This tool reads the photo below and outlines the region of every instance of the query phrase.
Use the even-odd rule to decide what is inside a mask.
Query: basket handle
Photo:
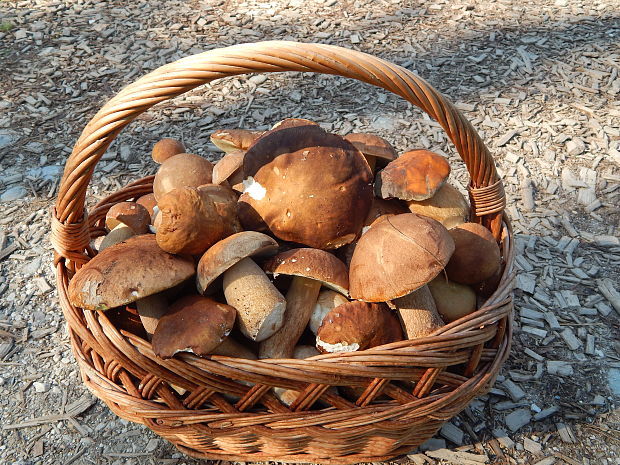
[[[66,163],[55,207],[52,213],[52,243],[58,255],[80,263],[89,260],[84,251],[88,246],[88,226],[84,208],[87,189],[97,163],[120,131],[139,115],[155,105],[219,78],[243,74],[291,71],[331,74],[352,78],[389,90],[422,109],[442,126],[466,165],[471,179],[469,189],[472,206],[472,220],[486,225],[499,241],[501,230],[502,213],[505,206],[505,195],[491,155],[472,125],[448,100],[425,81],[407,69],[364,53],[332,45],[278,41],[266,41],[222,48],[187,57],[161,67],[124,88],[103,106],[84,129]]]

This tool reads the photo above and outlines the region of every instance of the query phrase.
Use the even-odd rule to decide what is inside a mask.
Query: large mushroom
[[[289,358],[293,356],[293,351],[310,319],[322,284],[343,294],[348,294],[348,274],[346,265],[333,255],[323,250],[307,248],[288,250],[273,257],[265,263],[264,268],[267,272],[275,276],[282,275],[291,275],[293,279],[285,297],[287,302],[285,322],[281,328],[273,335],[261,343],[259,347],[259,358]]]
[[[249,148],[244,158],[245,188],[240,198],[239,213],[242,224],[248,229],[254,229],[262,222],[277,238],[321,249],[334,249],[353,241],[360,231],[369,209],[372,197],[372,174],[364,157],[351,143],[336,135],[327,133],[316,125],[288,126],[284,124],[266,133]]]
[[[199,192],[206,194],[210,198],[223,221],[224,227],[224,237],[228,237],[232,234],[243,231],[238,216],[238,201],[237,194],[230,188],[224,185],[206,184],[198,187]]]
[[[479,223],[464,223],[448,231],[455,242],[455,250],[446,267],[446,271],[450,280],[463,284],[475,284],[491,278],[497,271],[501,263],[501,253],[498,245],[490,231]]]
[[[381,137],[373,134],[365,133],[352,133],[345,136],[344,138],[353,144],[365,157],[370,167],[374,171],[376,167],[383,167],[398,157],[396,150],[393,147],[388,141]]]
[[[110,247],[101,252],[80,269],[70,281],[68,292],[71,303],[75,306],[91,310],[106,310],[133,302],[145,297],[173,287],[195,274],[194,261],[190,258],[170,254],[162,250],[157,244],[155,236],[147,234],[130,238],[125,241]]]
[[[212,182],[212,176],[213,166],[211,162],[195,154],[181,153],[168,158],[159,168],[155,176],[153,183],[153,191],[156,199],[159,201],[164,194],[174,189],[178,189],[184,187],[197,187],[204,184],[208,184]]]
[[[447,229],[435,220],[409,213],[389,217],[382,221],[378,221],[360,238],[351,260],[349,277],[350,283],[351,298],[371,302],[383,302],[405,296],[426,284],[441,272],[448,262],[454,250],[454,243]]]

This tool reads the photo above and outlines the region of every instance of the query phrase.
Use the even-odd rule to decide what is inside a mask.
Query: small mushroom
[[[224,237],[243,231],[238,216],[238,207],[237,196],[233,190],[226,186],[211,184],[206,184],[198,187],[199,192],[206,194],[213,202],[218,213],[223,221],[225,232]]]
[[[169,303],[164,292],[148,296],[136,301],[136,307],[141,321],[147,334],[147,338],[151,340],[159,321],[161,317],[165,315],[169,308]]]
[[[432,197],[439,188],[444,184],[450,173],[450,166],[445,158],[427,150],[413,150],[405,153],[395,160],[391,162],[381,171],[377,175],[375,181],[375,194],[381,198],[397,198],[403,200],[424,200]]]
[[[491,278],[496,272],[500,266],[501,258],[499,247],[490,231],[480,224],[474,223],[464,223],[448,231],[455,242],[455,250],[446,267],[446,271],[449,279],[462,284],[475,284]]]
[[[177,254],[201,255],[212,245],[224,237],[227,231],[222,218],[218,213],[214,203],[206,192],[193,187],[183,187],[164,194],[160,199],[158,204],[161,220],[156,229],[157,244],[166,252]]]
[[[145,297],[173,287],[194,275],[195,271],[193,259],[167,253],[158,246],[154,235],[147,234],[133,237],[125,241],[105,249],[78,270],[69,283],[68,295],[71,303],[75,306],[91,310],[106,310],[133,302]]]
[[[330,289],[322,289],[319,294],[311,315],[309,323],[309,327],[313,334],[316,334],[326,314],[330,312],[334,308],[347,302],[348,302],[348,299],[340,293]]]
[[[154,217],[155,209],[157,206],[157,202],[153,193],[151,193],[142,196],[136,200],[136,203],[141,205],[148,210],[151,219],[151,224]]]
[[[371,302],[383,302],[405,296],[426,284],[443,270],[454,250],[454,243],[447,229],[435,220],[410,213],[394,215],[375,223],[359,240],[352,257],[349,275],[350,285],[350,294],[352,298]]]
[[[155,162],[161,164],[171,157],[178,154],[186,152],[185,146],[178,140],[170,138],[164,138],[156,143],[153,147],[152,152],[152,157]]]
[[[348,274],[346,265],[333,255],[323,250],[307,248],[300,248],[291,250],[278,254],[265,263],[264,268],[267,272],[274,275],[292,275],[293,279],[286,295],[286,319],[281,328],[273,335],[261,343],[259,347],[259,358],[290,358],[297,343],[308,323],[318,296],[322,284],[344,294],[348,294]]]
[[[136,235],[133,229],[122,223],[120,223],[106,235],[100,243],[98,248],[98,252],[101,252],[111,246],[117,244],[126,240]]]
[[[388,141],[381,137],[373,134],[365,133],[352,133],[345,136],[344,138],[353,144],[365,157],[372,171],[375,171],[375,167],[383,167],[393,160],[395,160],[398,156],[397,152]]]
[[[153,191],[155,198],[159,201],[163,195],[172,190],[184,187],[197,187],[204,184],[208,184],[212,182],[212,177],[213,165],[206,159],[194,154],[182,153],[173,156],[166,160],[159,168],[155,176],[153,183]]]
[[[232,337],[228,335],[221,344],[211,351],[211,355],[217,355],[240,358],[252,360],[256,360],[257,356],[252,350]]]
[[[454,321],[476,310],[476,293],[468,286],[447,280],[443,275],[440,275],[429,283],[428,286],[437,307],[437,309],[443,320],[447,323]]]
[[[233,186],[242,183],[243,179],[244,179],[243,168],[244,151],[237,150],[228,153],[223,157],[214,165],[212,179],[213,184],[219,185],[226,182]]]
[[[138,235],[147,233],[149,229],[148,227],[151,221],[149,212],[145,207],[135,202],[129,202],[120,202],[112,206],[107,212],[105,222],[108,229],[111,230],[122,223],[129,227]]]
[[[263,131],[255,131],[240,129],[224,129],[215,131],[211,134],[210,138],[213,143],[224,152],[229,153],[235,151],[245,151],[251,146],[253,142],[263,134]]]
[[[400,298],[394,300],[393,302],[396,307],[397,311],[404,333],[405,339],[414,339],[426,336],[444,325],[444,323],[438,311],[429,287],[425,285],[412,293]]]
[[[235,309],[231,306],[219,303],[209,298],[198,296],[186,296],[170,306],[168,312],[160,318],[152,340],[153,350],[158,357],[166,359],[172,357],[179,352],[190,352],[200,356],[207,355],[223,342],[232,329],[235,321],[236,313]]]
[[[318,330],[316,338],[316,348],[323,353],[350,352],[364,350],[372,347],[402,340],[403,336],[402,329],[395,313],[390,310],[385,303],[371,303],[354,301],[346,303],[335,308],[327,314]]]
[[[470,208],[468,203],[460,191],[450,184],[446,183],[430,198],[420,201],[412,201],[408,202],[408,207],[411,212],[432,218],[443,224],[446,228],[450,229],[467,221],[470,213]]]

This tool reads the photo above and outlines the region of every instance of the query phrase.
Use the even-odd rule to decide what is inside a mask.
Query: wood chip
[[[556,423],[556,427],[562,441],[566,443],[575,443],[576,439],[574,434],[570,426],[564,423]]]

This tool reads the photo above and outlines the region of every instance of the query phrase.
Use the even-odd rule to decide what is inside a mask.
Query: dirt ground
[[[397,460],[401,463],[578,464],[620,465],[620,207],[620,3],[616,0],[480,0],[425,1],[387,0],[178,1],[0,0],[0,464],[198,464],[143,427],[117,418],[83,387],[71,351],[56,293],[48,219],[64,163],[82,129],[104,101],[143,74],[180,57],[231,44],[276,39],[335,44],[371,53],[415,71],[457,104],[481,134],[494,156],[505,184],[519,252],[513,351],[494,389],[451,422],[458,432],[445,430],[423,448]],[[411,105],[370,86],[337,78],[293,73],[225,79],[158,106],[139,118],[119,136],[97,168],[89,194],[92,201],[156,169],[148,157],[153,143],[163,136],[180,138],[195,152],[214,160],[221,156],[207,138],[214,129],[237,127],[264,129],[287,116],[305,117],[338,134],[366,130],[386,137],[400,151],[422,146],[446,155],[452,163],[452,181],[464,188],[468,175],[441,129]]]

